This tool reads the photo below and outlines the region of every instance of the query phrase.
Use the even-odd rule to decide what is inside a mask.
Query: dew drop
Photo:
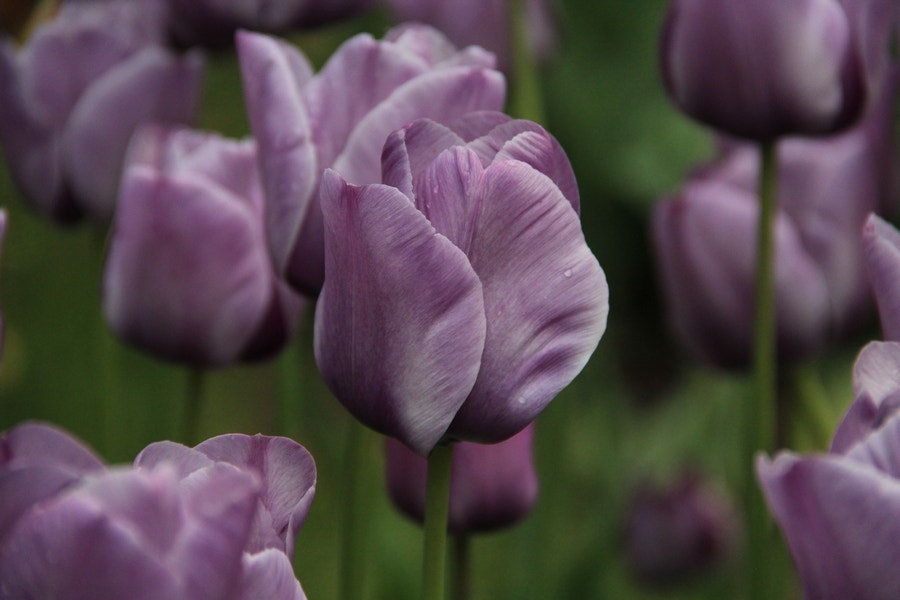
[[[567,278],[571,278],[573,274],[573,272],[571,269],[567,269],[564,273],[564,277]]]
[[[526,403],[526,399],[524,396],[520,396],[519,398],[518,396],[517,402],[522,405],[523,405]]]

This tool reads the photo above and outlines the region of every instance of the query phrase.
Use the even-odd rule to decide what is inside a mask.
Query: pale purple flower
[[[854,402],[836,431],[829,453],[803,456],[784,451],[772,459],[760,457],[757,462],[757,473],[768,504],[785,537],[804,587],[805,597],[811,600],[892,600],[900,596],[900,572],[896,567],[900,554],[897,540],[900,535],[900,414],[896,411],[900,403],[900,344],[893,342],[873,342],[863,349],[854,367]]]
[[[17,50],[9,39],[0,39],[0,138],[13,179],[29,204],[47,216],[66,221],[85,214],[96,220],[107,221],[113,212],[126,147],[134,129],[144,121],[189,122],[198,108],[202,62],[197,54],[179,57],[164,47],[162,16],[155,1],[118,1],[67,4],[61,7],[57,17],[38,28],[24,46]]]
[[[838,0],[672,0],[663,26],[660,52],[664,84],[675,104],[693,118],[732,135],[759,140],[768,140],[785,135],[827,134],[850,124],[860,115],[868,100],[871,70],[885,62],[874,58],[875,53],[887,54],[887,35],[863,37],[867,25],[858,21],[868,17],[856,1],[842,3]]]
[[[797,358],[817,353],[826,341],[851,332],[871,308],[871,297],[865,277],[860,231],[868,213],[887,206],[892,188],[890,129],[893,88],[885,88],[882,101],[858,126],[841,135],[822,139],[789,138],[779,143],[779,206],[776,218],[776,302],[779,351],[783,358]],[[663,200],[655,210],[653,225],[655,251],[670,323],[679,341],[706,362],[733,369],[750,364],[756,265],[757,184],[759,167],[758,150],[747,144],[727,142],[720,158],[696,171],[678,194]]]
[[[515,525],[529,515],[537,500],[539,484],[534,462],[533,447],[534,425],[530,424],[517,434],[497,444],[457,443],[454,448],[450,486],[448,530],[456,535],[491,531]],[[395,507],[420,523],[424,523],[427,470],[427,460],[412,451],[395,439],[388,438],[386,442],[385,468],[388,492]]]
[[[427,117],[444,123],[473,110],[501,110],[505,97],[505,78],[493,68],[494,56],[478,48],[457,49],[437,31],[424,26],[408,26],[391,29],[380,42],[363,33],[345,42],[316,75],[300,51],[282,40],[257,34],[240,33],[237,40],[249,118],[257,143],[267,202],[267,236],[277,269],[299,290],[315,295],[322,286],[324,261],[322,216],[318,194],[321,173],[329,166],[355,185],[380,182],[380,154],[389,132],[418,118]]]
[[[577,212],[577,190],[571,168],[560,146],[540,126],[496,113],[475,113],[448,127],[423,118],[390,135],[383,152],[384,184],[352,185],[330,170],[323,179],[321,194],[325,225],[325,283],[317,306],[315,326],[315,358],[328,386],[349,411],[366,425],[398,439],[423,456],[442,441],[498,442],[522,430],[584,366],[605,330],[609,290],[602,270],[585,242]]]
[[[253,140],[236,141],[193,130],[148,127],[138,132],[130,149],[104,275],[103,312],[109,327],[123,340],[165,359],[207,366],[221,366],[273,354],[290,338],[297,324],[302,302],[276,274],[266,246],[263,223],[265,210]]]
[[[107,469],[90,451],[66,433],[44,424],[23,424],[0,438],[0,597],[52,600],[116,600],[122,598],[173,600],[305,600],[305,594],[294,576],[288,552],[314,492],[316,470],[309,455],[301,446],[284,438],[232,435],[216,437],[199,445],[206,453],[172,444],[153,444],[144,451],[134,468],[116,467]],[[259,532],[268,527],[277,544],[262,543]]]

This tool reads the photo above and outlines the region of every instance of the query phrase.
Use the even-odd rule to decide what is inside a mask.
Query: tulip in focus
[[[883,42],[882,52],[887,54],[887,35],[874,40],[863,39],[859,19],[870,18],[851,1],[827,0],[672,0],[663,26],[660,52],[664,84],[675,104],[694,119],[731,135],[762,141],[786,135],[828,134],[847,126],[860,116],[868,101],[870,77],[866,43]]]
[[[516,435],[496,444],[484,444],[461,442],[455,445],[450,483],[448,530],[456,535],[491,531],[511,526],[523,520],[531,511],[537,501],[538,483],[533,454],[534,425],[530,424]],[[388,492],[395,506],[402,512],[420,523],[424,522],[427,472],[427,460],[410,450],[397,440],[388,438],[386,442],[386,475]]]
[[[0,39],[0,138],[11,174],[26,201],[44,215],[61,220],[72,220],[84,214],[100,222],[108,221],[113,214],[125,151],[132,133],[142,123],[151,120],[185,124],[193,119],[198,106],[203,61],[196,54],[179,57],[164,47],[163,15],[153,0],[111,0],[102,2],[64,4],[55,18],[38,28],[24,46],[17,50],[9,39]]]
[[[315,469],[310,456],[299,444],[283,438],[231,435],[209,439],[194,450],[164,444],[147,447],[135,468],[115,467],[108,470],[87,448],[63,432],[43,424],[23,424],[0,437],[0,568],[0,595],[4,598],[40,598],[44,600],[117,600],[123,598],[154,600],[305,600],[305,595],[294,575],[288,553],[314,493]]]
[[[237,42],[249,119],[259,147],[259,156],[267,204],[267,235],[277,270],[300,291],[317,296],[323,281],[323,227],[318,191],[322,171],[329,167],[354,184],[378,183],[381,179],[380,155],[386,138],[394,130],[420,117],[446,122],[474,110],[501,110],[505,99],[505,78],[493,69],[495,57],[476,47],[458,50],[437,31],[422,25],[394,27],[380,42],[363,33],[344,43],[316,75],[300,52],[286,42],[259,34],[240,33]]]
[[[757,473],[770,509],[783,533],[802,581],[806,598],[818,600],[893,600],[900,597],[900,575],[896,567],[900,557],[900,470],[900,414],[897,410],[900,393],[897,376],[900,371],[900,344],[893,342],[872,342],[862,350],[854,367],[854,401],[836,430],[829,453],[804,456],[784,451],[772,459],[760,457],[757,463]]]
[[[267,250],[263,229],[264,204],[253,141],[238,142],[191,130],[148,127],[140,131],[131,145],[104,275],[103,312],[109,327],[124,341],[164,359],[200,366],[222,366],[269,355],[280,349],[295,331],[302,302],[276,275]]]
[[[424,457],[439,443],[454,441],[499,442],[524,429],[584,366],[605,330],[609,295],[604,274],[585,242],[577,211],[578,193],[571,167],[559,144],[538,125],[496,113],[472,113],[447,127],[423,118],[391,134],[383,151],[383,184],[353,185],[331,170],[324,175],[321,191],[325,228],[325,281],[315,317],[315,355],[320,371],[333,393],[356,418],[379,432],[395,437]]]

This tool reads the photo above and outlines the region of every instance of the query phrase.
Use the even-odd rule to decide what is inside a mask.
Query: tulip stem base
[[[367,471],[366,459],[369,455],[368,432],[363,426],[354,420],[350,420],[347,424],[345,444],[343,490],[341,512],[341,544],[340,599],[345,600],[358,600],[364,597],[365,583],[365,565],[368,548],[368,532],[367,495],[372,487],[365,485],[365,475]]]
[[[777,382],[776,378],[777,364],[775,286],[774,272],[776,250],[774,232],[777,204],[777,148],[775,141],[760,143],[759,213],[757,247],[757,270],[754,341],[754,394],[747,406],[746,422],[747,436],[745,466],[747,470],[746,513],[747,517],[749,596],[752,600],[770,599],[767,589],[771,582],[771,523],[761,491],[756,483],[754,469],[754,458],[757,452],[769,452],[773,451],[776,420]]]
[[[184,406],[181,441],[185,444],[191,446],[196,444],[198,440],[198,433],[203,392],[203,385],[205,377],[205,370],[198,368],[193,368],[188,370],[186,377]]]
[[[813,449],[817,451],[823,451],[827,449],[836,424],[835,418],[819,375],[812,364],[800,364],[793,366],[791,372],[791,385],[794,393],[792,399],[796,405],[798,418],[794,422],[794,429],[801,429],[807,434],[813,445]],[[791,446],[796,448],[796,443]]]
[[[463,532],[454,536],[452,540],[452,546],[453,550],[452,555],[453,560],[452,565],[452,600],[468,600],[469,596],[470,580],[469,555],[470,555],[470,537]]]
[[[539,82],[540,79],[534,53],[529,39],[527,5],[526,0],[512,0],[509,4],[509,29],[511,33],[513,61],[513,90],[509,112],[513,117],[534,121],[541,124],[545,124],[543,100]]]
[[[444,600],[445,583],[447,528],[449,509],[450,478],[452,463],[453,445],[438,445],[431,453],[428,458],[426,494],[426,506],[423,557],[423,600]]]

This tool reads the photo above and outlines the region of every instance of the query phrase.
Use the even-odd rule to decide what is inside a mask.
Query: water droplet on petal
[[[573,275],[573,271],[571,269],[567,269],[564,273],[564,277],[569,278]]]
[[[519,404],[523,405],[526,403],[526,399],[524,396],[520,396],[517,400]]]

